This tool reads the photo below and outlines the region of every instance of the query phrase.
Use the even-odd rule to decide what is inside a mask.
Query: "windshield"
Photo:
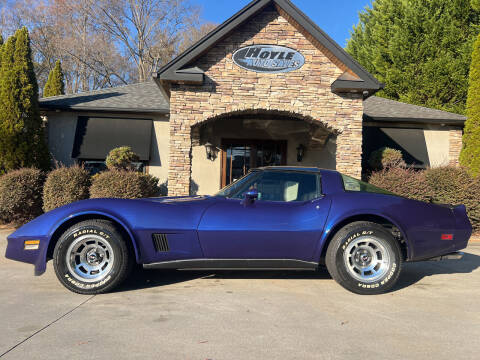
[[[257,171],[252,171],[243,177],[224,188],[219,192],[215,196],[230,198],[240,197],[246,192],[251,183],[261,176],[261,172]]]

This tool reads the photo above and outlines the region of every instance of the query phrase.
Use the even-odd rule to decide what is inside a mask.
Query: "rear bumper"
[[[458,252],[454,252],[431,258],[427,259],[428,261],[432,261],[451,260],[460,260],[463,258],[464,254],[463,252],[457,251]]]

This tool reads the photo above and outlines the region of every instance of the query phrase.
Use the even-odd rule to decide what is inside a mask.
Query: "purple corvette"
[[[135,262],[148,269],[261,269],[315,270],[321,265],[326,265],[332,277],[345,288],[358,294],[377,294],[390,290],[399,278],[403,261],[458,259],[463,256],[458,251],[466,247],[472,231],[465,207],[428,203],[407,199],[333,171],[314,168],[272,167],[255,170],[213,196],[199,196],[183,198],[158,198],[133,200],[111,199],[86,200],[61,207],[43,215],[20,228],[8,237],[7,258],[33,264],[37,275],[45,273],[47,261],[51,258],[58,278],[64,286],[73,291],[84,294],[94,294],[106,292],[117,286],[127,277]]]

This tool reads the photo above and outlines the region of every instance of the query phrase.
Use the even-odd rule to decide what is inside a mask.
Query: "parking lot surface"
[[[33,277],[33,266],[4,259],[7,231],[0,231],[0,358],[8,359],[237,359],[479,359],[480,350],[480,243],[468,247],[464,260],[405,264],[398,286],[392,293],[376,296],[360,296],[348,292],[336,284],[324,269],[316,273],[266,272],[213,272],[137,271],[132,278],[115,293],[93,296],[76,295],[63,288],[57,280],[50,262],[46,275]]]

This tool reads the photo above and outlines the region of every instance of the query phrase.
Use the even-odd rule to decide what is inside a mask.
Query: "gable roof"
[[[202,70],[197,68],[188,68],[188,65],[203,54],[228,35],[235,29],[270,4],[274,4],[278,6],[290,16],[308,32],[322,45],[329,51],[348,68],[354,72],[360,79],[356,80],[339,78],[332,85],[332,90],[342,91],[355,89],[360,90],[370,90],[372,93],[384,87],[379,82],[347,53],[331,38],[289,0],[254,0],[245,7],[211,32],[179,56],[161,68],[158,72],[157,76],[160,80],[167,81],[182,81],[200,84],[203,84],[204,74]]]
[[[462,115],[444,111],[400,102],[375,96],[372,96],[364,101],[364,121],[386,122],[407,123],[426,123],[452,125],[463,126],[466,120],[466,117]]]
[[[168,99],[164,96],[156,83],[152,80],[143,83],[139,83],[98,90],[75,94],[43,98],[39,100],[41,110],[75,110],[84,111],[88,110],[95,111],[108,111],[162,113],[166,114],[169,113],[169,106]]]

